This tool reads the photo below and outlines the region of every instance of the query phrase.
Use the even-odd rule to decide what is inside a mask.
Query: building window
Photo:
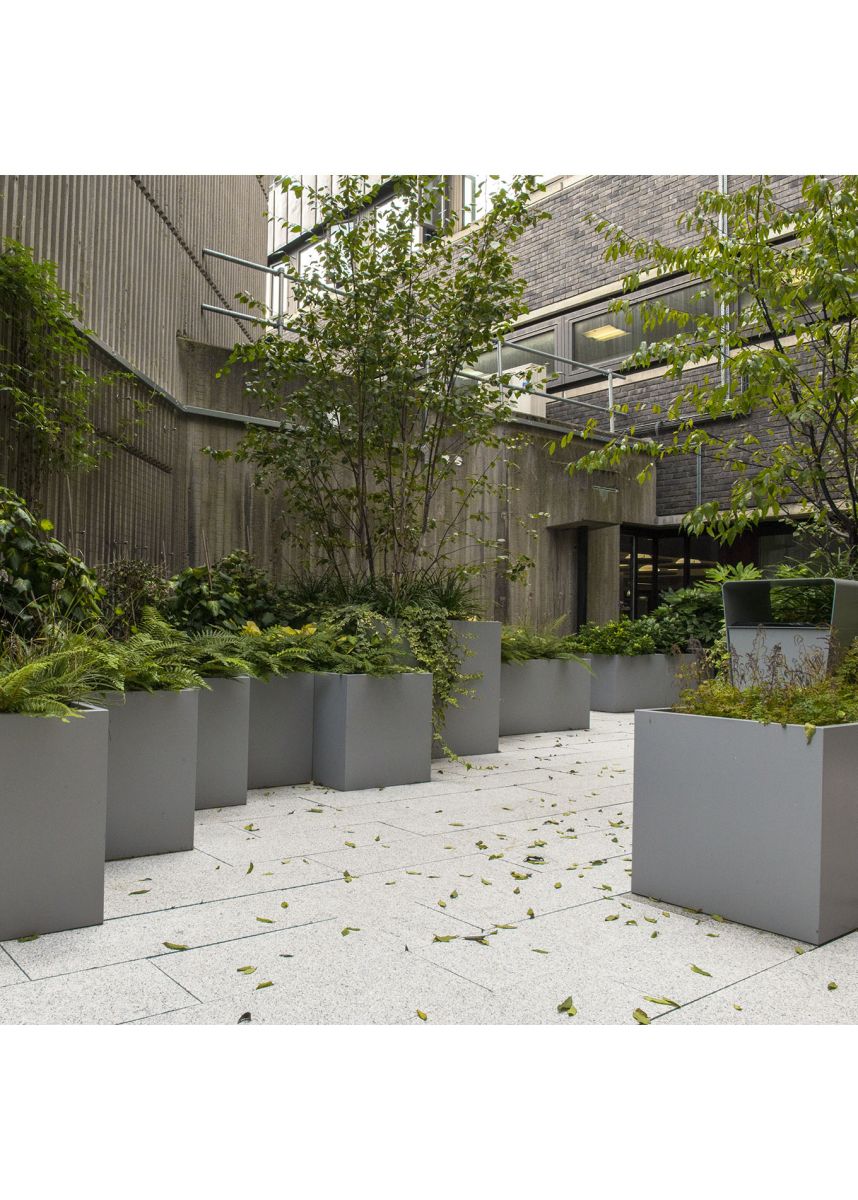
[[[679,321],[667,318],[652,329],[644,329],[642,307],[647,301],[642,299],[632,305],[628,312],[607,312],[571,322],[572,358],[583,364],[600,364],[622,360],[637,350],[642,343],[659,341],[673,336],[680,331]],[[692,331],[694,316],[712,313],[712,299],[710,291],[696,283],[659,296],[648,297],[649,302],[660,299],[677,311],[690,314],[693,319],[684,326],[686,331]]]

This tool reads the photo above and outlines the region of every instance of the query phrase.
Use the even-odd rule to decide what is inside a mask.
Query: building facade
[[[243,547],[278,578],[289,565],[289,515],[278,500],[254,488],[250,472],[241,464],[216,462],[201,451],[235,449],[248,423],[271,421],[249,402],[239,372],[217,375],[234,343],[258,337],[258,325],[213,309],[236,311],[239,291],[286,312],[293,303],[287,281],[275,297],[270,275],[204,253],[213,249],[249,262],[302,272],[314,263],[317,216],[308,200],[289,197],[266,176],[0,176],[0,234],[32,247],[37,258],[57,262],[59,282],[81,306],[94,372],[121,368],[130,378],[106,390],[95,421],[112,454],[92,474],[45,479],[38,503],[55,522],[59,536],[93,563],[135,556],[162,563],[169,573]],[[783,557],[792,543],[785,527],[770,522],[726,551],[707,538],[690,538],[679,529],[682,517],[697,500],[721,497],[730,481],[706,456],[658,464],[654,482],[639,486],[631,469],[569,476],[564,463],[590,447],[579,439],[553,458],[545,447],[596,412],[607,430],[610,405],[670,400],[672,386],[660,368],[624,374],[619,364],[642,341],[639,316],[611,313],[609,305],[622,294],[622,264],[605,262],[603,240],[586,220],[591,212],[644,236],[677,238],[677,219],[704,189],[746,187],[751,177],[574,175],[552,178],[534,201],[552,215],[525,234],[516,249],[529,309],[501,351],[502,368],[532,367],[537,383],[519,397],[514,429],[529,441],[518,457],[513,500],[490,513],[491,529],[537,561],[526,585],[490,575],[482,582],[485,607],[504,620],[544,625],[561,618],[567,625],[650,611],[665,590],[693,582],[709,565],[726,557],[767,566]],[[445,176],[445,203],[463,226],[479,220],[499,182],[486,176]],[[697,290],[680,277],[642,286],[640,300],[669,292],[672,306],[694,310]],[[14,437],[0,405],[0,481],[16,486]],[[548,512],[536,548],[517,532],[516,515]],[[799,196],[800,177],[780,176],[773,183],[787,205]],[[144,420],[130,424],[135,400],[150,405]],[[337,176],[309,176],[313,187],[335,187]],[[421,239],[435,235],[431,224],[415,234]],[[477,369],[496,371],[496,356]],[[393,198],[382,190],[379,205]]]

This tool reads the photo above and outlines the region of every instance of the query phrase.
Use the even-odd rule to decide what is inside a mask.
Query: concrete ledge
[[[447,708],[442,736],[444,741],[455,754],[465,756],[499,752],[498,740],[500,729],[500,650],[501,626],[499,622],[481,621],[451,621],[461,652],[461,673],[466,674],[480,674],[481,678],[468,682],[463,686],[472,694],[461,698],[457,706]],[[432,752],[438,757],[443,753],[436,746]]]
[[[537,659],[521,663],[500,665],[500,732],[501,736],[589,728],[590,714],[591,675],[586,665],[570,660]]]
[[[196,778],[199,688],[179,691],[133,691],[104,698],[110,714],[109,731],[106,858],[110,861],[193,849]]]
[[[249,738],[247,765],[247,786],[252,789],[308,783],[311,779],[313,767],[313,714],[315,675],[307,672],[295,672],[287,675],[272,677],[268,680],[252,679],[250,685]]]
[[[196,809],[244,805],[247,801],[247,772],[251,678],[244,676],[236,678],[211,677],[206,680],[211,690],[200,690],[199,699],[196,768]]]
[[[314,714],[313,778],[317,784],[345,791],[430,781],[431,774],[432,704],[432,675],[420,672],[378,677],[355,674],[320,673],[316,677]]]
[[[854,787],[858,772],[858,724],[819,727],[808,745],[803,726],[762,725],[758,722],[645,710],[635,713],[633,891],[817,945],[858,928],[858,809]]]
[[[68,721],[3,713],[0,717],[0,940],[102,924],[104,911],[104,856],[107,788],[108,714],[103,708],[86,706],[86,716]]]
[[[641,655],[589,655],[589,662],[593,673],[591,688],[591,707],[594,711],[615,712],[631,712],[639,708],[669,708],[677,702],[683,685],[677,674],[683,667],[687,668],[695,661],[692,654],[669,655],[663,654]]]

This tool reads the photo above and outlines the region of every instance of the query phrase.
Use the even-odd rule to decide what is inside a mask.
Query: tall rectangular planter
[[[104,856],[107,784],[108,714],[102,707],[83,706],[86,715],[68,722],[9,713],[0,715],[0,940],[102,924],[104,908]]]
[[[429,781],[431,775],[432,701],[432,676],[427,673],[405,673],[380,677],[356,674],[322,673],[316,676],[314,717],[313,778],[316,783],[339,790],[354,790]]]
[[[268,680],[252,679],[250,685],[249,746],[247,764],[247,787],[253,789],[293,785],[311,782],[313,767],[313,707],[316,675],[305,672],[296,672],[288,675],[272,677]]]
[[[591,675],[586,665],[571,660],[538,659],[520,663],[502,664],[500,686],[500,735],[523,734],[589,728]]]
[[[500,729],[500,652],[501,624],[493,621],[451,621],[461,653],[461,673],[466,674],[480,674],[480,678],[470,681],[463,685],[469,694],[460,698],[456,706],[448,706],[442,736],[446,744],[457,755],[477,755],[499,752],[498,740]],[[442,752],[436,745],[432,752],[439,757]]]
[[[104,698],[110,714],[109,736],[106,857],[109,861],[193,849],[196,781],[199,688],[179,691],[133,691]]]
[[[196,809],[244,805],[247,801],[247,772],[250,704],[250,676],[233,678],[210,677],[205,680],[211,690],[200,690],[199,697],[196,769]]]
[[[594,711],[611,712],[631,712],[639,708],[655,708],[670,707],[676,703],[684,685],[678,674],[694,662],[694,655],[647,654],[643,655],[590,655],[589,660],[592,672],[591,695],[591,707]]]
[[[635,720],[634,811],[632,885],[634,892],[671,903],[717,913],[731,920],[817,945],[858,928],[858,810],[854,784],[858,771],[858,724],[819,727],[808,744],[803,725],[763,725],[754,721],[639,710]]]

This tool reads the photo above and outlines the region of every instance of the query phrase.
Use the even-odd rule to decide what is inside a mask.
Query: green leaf
[[[610,922],[615,921],[619,919],[619,914],[610,914],[604,918],[604,922]]]
[[[453,940],[457,940],[458,935],[439,935],[435,934],[433,937],[433,943],[448,943]]]
[[[570,995],[557,1006],[557,1012],[564,1013],[571,1017],[577,1015],[577,1009],[574,1004],[573,998]]]
[[[280,903],[280,907],[284,909],[286,909],[289,907],[289,903],[285,901],[284,901]]]
[[[531,948],[532,952],[544,955],[550,954],[550,951],[544,949],[536,948]]]
[[[633,1012],[633,1018],[638,1024],[645,1025],[649,1025],[651,1021],[648,1015],[641,1008],[636,1008]]]
[[[646,1001],[659,1005],[670,1006],[678,1008],[681,1007],[677,1002],[665,996],[657,997],[646,995],[642,998]]]
[[[254,869],[254,865],[251,861],[246,871],[246,874],[250,874]]]
[[[38,939],[41,935],[37,933],[32,933],[30,934],[24,935],[16,939],[18,943],[24,943],[33,941]]]
[[[511,874],[512,878],[519,880],[525,880],[531,878],[531,873],[523,873],[512,871]]]
[[[342,936],[348,936],[352,932],[359,932],[361,927],[347,927],[342,928],[341,933]]]
[[[168,949],[176,951],[183,951],[188,949],[188,946],[184,944],[179,944],[165,941],[161,944]]]
[[[527,917],[533,919],[535,915],[533,910],[532,908],[528,908],[526,913]]]
[[[420,1020],[424,1022],[428,1021],[428,1015],[423,1011],[419,1009],[416,1009],[416,1014]]]
[[[136,895],[147,894],[151,889],[139,889],[127,893],[130,895]]]
[[[247,965],[236,969],[239,974],[249,975],[255,973],[258,968],[254,966]]]
[[[255,990],[259,990],[273,986],[273,981],[268,980],[258,983]]]
[[[275,923],[273,919],[262,917],[257,916],[255,921],[262,923]]]
[[[704,970],[693,964],[691,964],[691,968],[692,972],[708,977],[712,977],[708,971]]]
[[[838,986],[836,982],[830,980],[827,985],[827,990],[832,991],[837,990]]]

